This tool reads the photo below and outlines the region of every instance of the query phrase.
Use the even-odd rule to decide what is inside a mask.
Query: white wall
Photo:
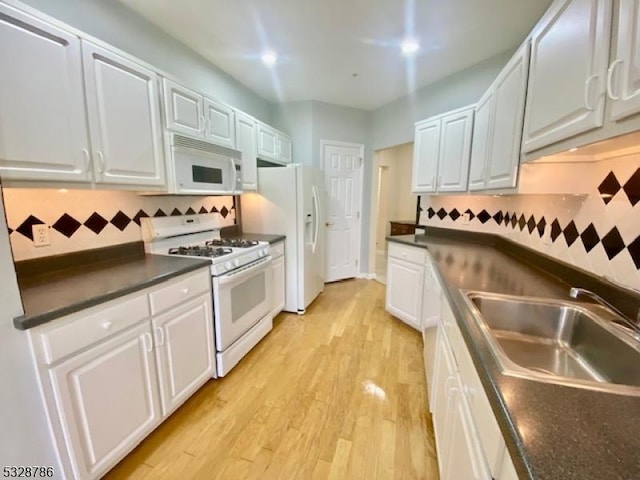
[[[35,369],[29,353],[29,348],[26,333],[13,327],[13,318],[23,313],[13,262],[8,240],[8,234],[4,211],[4,206],[0,188],[0,385],[0,467],[25,465],[54,466],[56,473],[55,478],[60,478],[61,469],[56,456],[46,419],[44,406],[39,392]]]
[[[391,102],[381,107],[374,112],[372,121],[373,129],[372,134],[374,150],[412,142],[414,133],[413,129],[414,123],[434,115],[465,106],[476,102],[495,79],[500,71],[512,55],[514,51],[508,51],[477,64],[437,82],[420,89],[413,94]]]
[[[272,122],[273,126],[291,135],[293,143],[293,162],[308,165],[313,165],[313,141],[312,137],[313,117],[313,102],[307,101],[282,103],[275,107]]]
[[[24,4],[28,5],[141,59],[163,70],[188,84],[220,100],[230,104],[268,123],[271,119],[273,104],[262,98],[226,73],[134,12],[115,0],[24,0]]]

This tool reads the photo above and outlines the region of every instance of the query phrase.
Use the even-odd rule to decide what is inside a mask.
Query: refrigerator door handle
[[[314,209],[314,238],[312,248],[312,252],[316,252],[318,238],[319,232],[319,226],[320,222],[319,218],[319,214],[318,195],[317,188],[313,185],[312,196],[313,203]]]

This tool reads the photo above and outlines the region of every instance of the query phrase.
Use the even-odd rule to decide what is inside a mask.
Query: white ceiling
[[[387,0],[119,0],[212,62],[264,98],[276,102],[316,100],[370,110],[508,49],[516,49],[552,0]],[[399,43],[408,35],[417,38],[422,46],[419,54],[409,63],[400,53]],[[278,52],[279,60],[273,71],[261,63],[260,55],[268,47]]]

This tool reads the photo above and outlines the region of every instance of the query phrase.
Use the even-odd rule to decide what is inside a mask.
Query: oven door
[[[270,255],[251,264],[221,276],[213,278],[215,330],[217,351],[222,351],[226,349],[261,319],[270,313],[272,301],[272,261]]]

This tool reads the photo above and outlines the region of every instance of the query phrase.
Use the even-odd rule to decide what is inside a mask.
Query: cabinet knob
[[[111,329],[112,323],[111,321],[106,321],[102,323],[101,322],[101,327],[105,330]]]
[[[182,293],[183,295],[187,295],[190,291],[191,290],[187,287],[182,289]]]

